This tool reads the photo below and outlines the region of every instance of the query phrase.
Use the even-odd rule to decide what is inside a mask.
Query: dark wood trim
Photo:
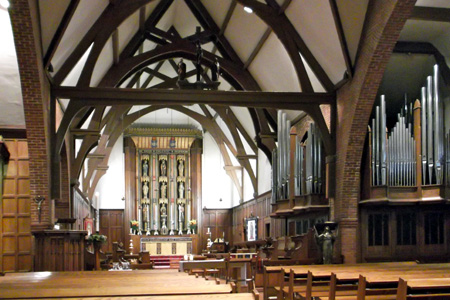
[[[429,7],[419,6],[415,6],[412,13],[409,19],[426,21],[445,22],[450,22],[450,8]]]
[[[4,137],[2,138],[9,138],[26,139],[27,137],[27,135],[26,128],[14,127],[9,127],[4,126],[0,127],[0,135]]]
[[[119,33],[117,28],[113,33],[112,36],[112,40],[113,56],[113,60],[114,64],[118,64],[119,62]]]
[[[80,0],[71,0],[54,35],[48,48],[44,58],[44,69],[48,69],[54,54],[55,53],[64,34],[79,4]]]

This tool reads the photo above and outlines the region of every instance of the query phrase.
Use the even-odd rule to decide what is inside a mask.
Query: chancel
[[[450,3],[432,0],[219,0],[7,0],[0,2],[0,270],[0,299],[105,299],[109,298],[200,299],[370,299],[450,298],[450,226],[450,123],[448,119],[450,95]]]

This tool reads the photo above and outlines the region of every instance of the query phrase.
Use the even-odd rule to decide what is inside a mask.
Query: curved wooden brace
[[[143,68],[147,66],[162,60],[180,57],[189,60],[195,61],[196,57],[196,47],[192,42],[185,40],[180,40],[173,43],[161,46],[147,52],[123,60],[118,64],[111,67],[99,85],[102,87],[111,87],[118,86],[131,75]],[[214,63],[216,58],[218,59],[223,73],[223,77],[234,87],[236,83],[248,90],[260,90],[258,85],[248,71],[242,71],[239,65],[233,62],[214,55],[207,51],[203,51],[203,57],[202,64],[211,67]]]
[[[326,123],[322,112],[319,105],[314,105],[316,106],[311,106],[311,107],[304,110],[307,114],[309,114],[314,121],[315,123],[318,127],[321,134],[322,140],[324,145],[324,149],[326,156],[333,155],[335,155],[336,151],[335,141],[333,139]]]
[[[255,174],[250,164],[249,159],[246,152],[236,127],[236,122],[235,124],[230,116],[232,113],[229,108],[228,110],[221,107],[212,106],[213,109],[218,113],[229,129],[235,143],[237,151],[237,158],[239,162],[244,168],[248,173],[252,183],[255,192],[257,192],[257,182]]]

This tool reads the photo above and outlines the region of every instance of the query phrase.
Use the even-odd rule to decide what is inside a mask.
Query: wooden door
[[[112,252],[112,243],[114,242],[125,243],[124,226],[124,209],[100,209],[100,234],[107,235],[107,245],[103,246],[103,251]]]
[[[6,175],[3,180],[3,196],[0,207],[0,238],[1,243],[0,248],[0,271],[9,272],[28,271],[32,271],[32,260],[31,215],[29,165],[27,142],[25,139],[5,139],[5,143],[10,153],[10,160],[6,168]]]

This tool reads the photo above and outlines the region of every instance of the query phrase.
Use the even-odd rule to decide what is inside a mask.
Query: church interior
[[[343,299],[450,299],[450,116],[450,1],[438,0],[0,0],[0,246],[0,299],[192,299]]]

